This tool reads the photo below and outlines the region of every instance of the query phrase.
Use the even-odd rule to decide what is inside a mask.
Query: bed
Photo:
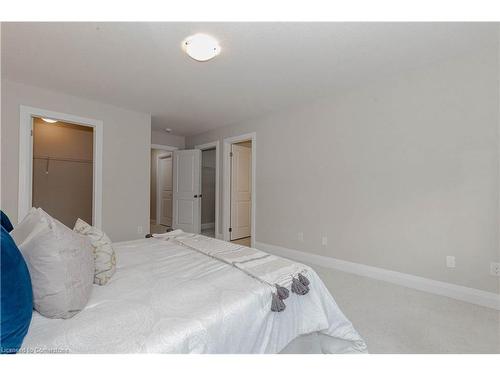
[[[310,292],[302,296],[290,294],[285,311],[275,312],[270,310],[269,288],[265,285],[237,269],[172,241],[149,238],[113,244],[118,260],[116,273],[106,286],[94,285],[90,299],[85,309],[70,319],[48,319],[35,312],[20,352],[31,353],[362,353],[367,351],[366,344],[339,308],[321,280],[313,270],[309,271]]]

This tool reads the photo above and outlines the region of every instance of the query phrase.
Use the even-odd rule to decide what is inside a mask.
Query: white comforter
[[[327,352],[366,352],[365,343],[338,307],[321,280],[313,270],[310,275],[311,289],[307,295],[299,296],[292,293],[286,301],[287,309],[279,313],[269,311],[271,301],[269,287],[230,266],[172,242],[152,238],[115,244],[118,263],[116,273],[106,286],[94,286],[90,300],[85,309],[70,319],[48,319],[35,312],[21,352],[123,353],[142,352],[167,353],[276,353],[281,351],[293,340],[302,335],[320,332],[322,351]]]

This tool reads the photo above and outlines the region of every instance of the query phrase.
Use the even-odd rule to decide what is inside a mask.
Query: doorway
[[[172,191],[173,187],[172,178],[172,156],[173,148],[166,146],[152,145],[151,151],[150,196],[150,233],[164,233],[172,228]]]
[[[157,222],[160,225],[165,226],[170,229],[172,225],[172,156],[170,152],[168,153],[160,154],[157,159],[157,193],[156,200]]]
[[[195,146],[195,149],[201,150],[201,193],[201,233],[206,236],[216,238],[221,238],[220,229],[220,219],[219,214],[220,210],[219,187],[219,169],[220,163],[219,154],[220,150],[219,145],[219,141],[215,141]]]
[[[23,219],[33,205],[33,127],[35,118],[42,118],[52,120],[52,124],[59,122],[91,128],[93,136],[92,141],[93,150],[92,155],[92,219],[89,223],[98,228],[101,228],[102,222],[102,183],[103,139],[103,122],[100,120],[86,118],[74,115],[21,105],[20,110],[19,153],[19,182],[18,205],[18,222]]]
[[[224,226],[224,239],[233,242],[247,246],[253,246],[255,239],[255,183],[256,137],[255,133],[224,139],[224,146],[224,214],[223,218]]]
[[[92,223],[93,213],[93,176],[94,162],[93,158],[94,148],[93,142],[95,130],[91,127],[73,124],[48,118],[33,117],[32,182],[32,206],[41,208],[68,227],[72,228],[79,217],[88,223]]]
[[[222,238],[219,229],[219,140],[205,144],[196,145],[194,149],[180,150],[173,151],[172,156],[173,189],[172,194],[172,228],[191,233],[199,233],[216,238]]]
[[[252,187],[251,181],[252,177],[252,169],[251,167],[252,141],[243,141],[245,142],[233,143],[231,146],[230,158],[231,162],[231,174],[230,203],[231,207],[230,212],[230,241],[250,247],[251,237],[251,209]]]
[[[215,238],[215,227],[216,215],[215,211],[216,191],[216,149],[214,148],[202,150],[201,190],[202,194],[201,203],[201,234],[210,237]]]

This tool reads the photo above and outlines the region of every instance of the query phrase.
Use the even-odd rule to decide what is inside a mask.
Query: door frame
[[[18,223],[24,218],[32,206],[32,195],[33,153],[33,139],[32,135],[33,117],[49,118],[64,122],[93,128],[93,180],[92,225],[98,228],[102,228],[102,192],[103,148],[103,121],[44,109],[21,105],[20,110],[19,149],[19,184],[18,207]]]
[[[156,158],[156,220],[156,225],[162,225],[160,224],[161,214],[161,193],[160,188],[159,169],[159,165],[160,159],[169,157],[171,158],[172,166],[172,170],[173,170],[172,151],[166,153],[158,154]],[[173,175],[172,178],[173,180]]]
[[[215,148],[216,154],[216,162],[215,160],[216,167],[216,171],[215,180],[216,184],[215,189],[215,236],[217,239],[221,239],[221,235],[219,231],[219,214],[220,216],[219,209],[219,183],[220,177],[219,173],[220,165],[220,159],[219,152],[220,154],[219,140],[194,146],[195,149],[199,149],[202,151],[211,149]],[[202,164],[203,162],[203,153],[202,155]],[[201,216],[201,210],[200,213]]]
[[[252,201],[251,208],[251,247],[254,247],[256,240],[255,234],[256,230],[255,224],[256,222],[256,161],[257,149],[256,132],[251,133],[243,134],[236,136],[224,138],[223,143],[223,218],[222,222],[223,228],[223,238],[226,242],[230,240],[229,230],[230,224],[230,215],[231,203],[230,199],[231,181],[231,172],[230,153],[232,144],[247,141],[252,141],[252,190],[251,197]]]

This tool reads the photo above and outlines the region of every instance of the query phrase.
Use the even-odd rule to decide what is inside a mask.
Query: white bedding
[[[94,286],[90,300],[86,308],[71,319],[48,319],[35,312],[27,335],[24,340],[21,352],[121,353],[149,352],[158,353],[278,353],[300,336],[318,332],[322,352],[366,352],[366,344],[340,310],[315,271],[310,272],[311,290],[307,295],[299,296],[292,293],[286,301],[287,309],[279,313],[270,311],[271,301],[269,287],[228,265],[172,242],[151,238],[114,244],[118,263],[116,273],[106,286]]]

